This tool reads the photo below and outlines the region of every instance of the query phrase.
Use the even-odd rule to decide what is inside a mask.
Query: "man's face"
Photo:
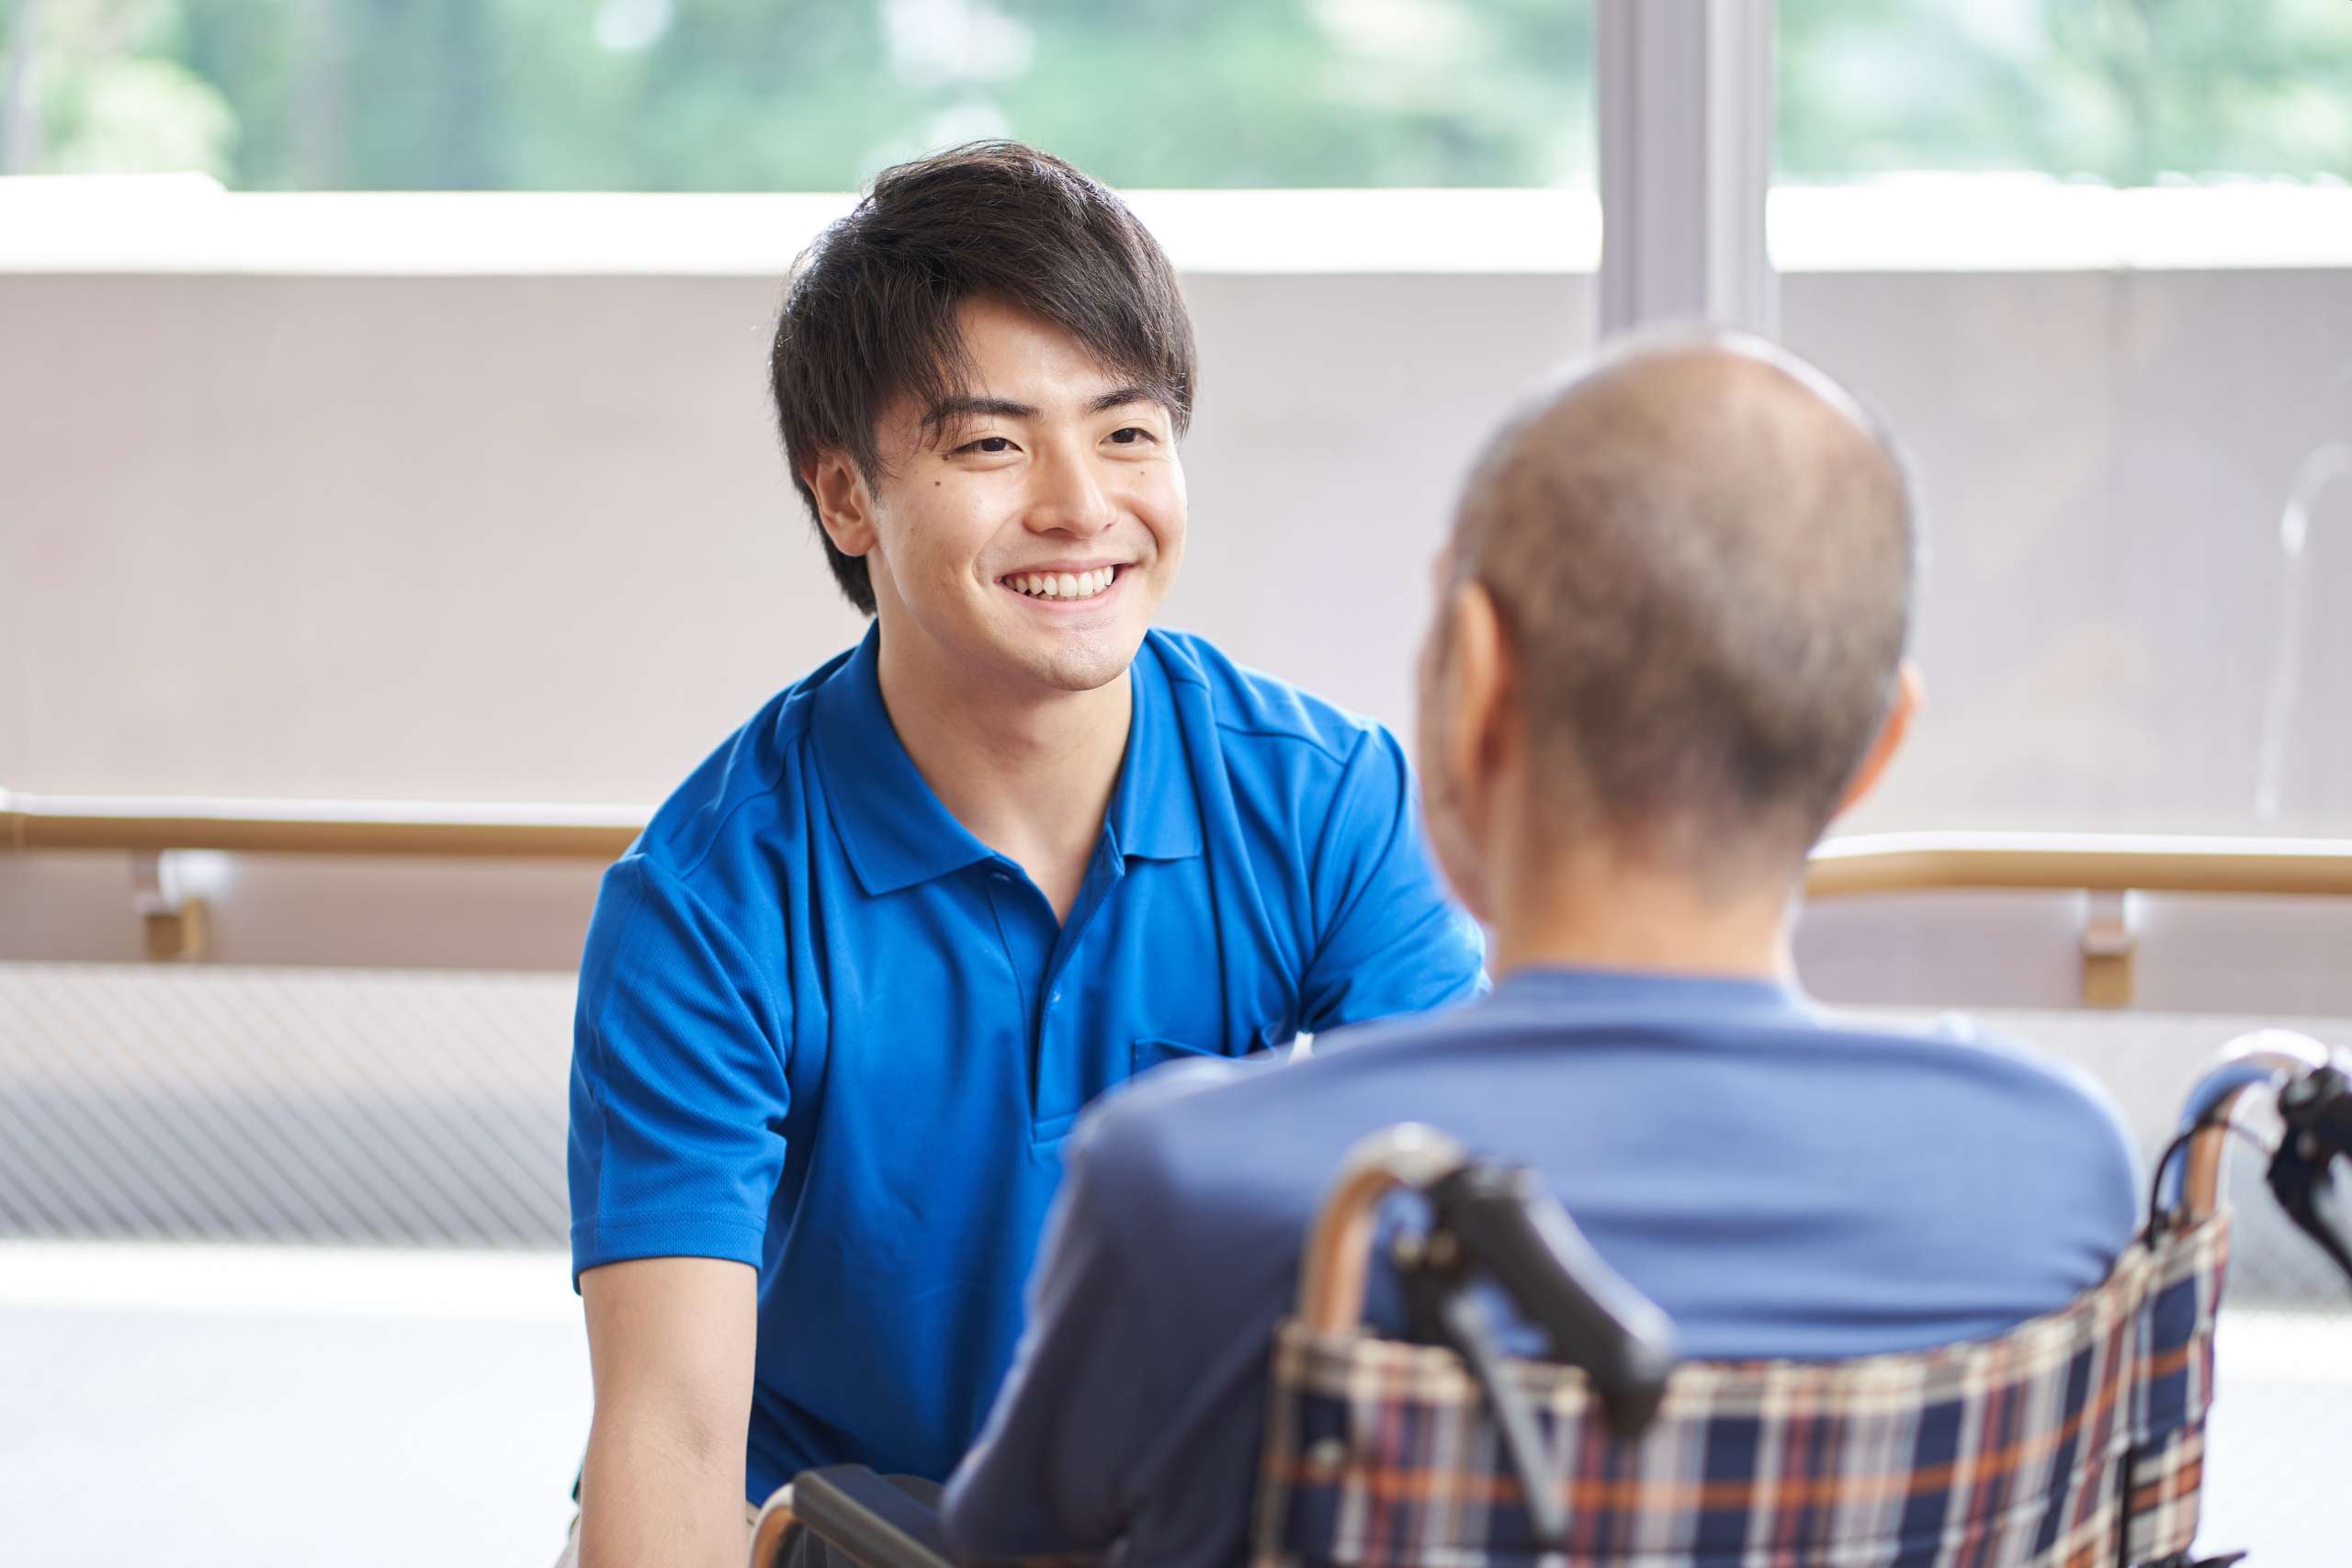
[[[1120,372],[1103,367],[1060,329],[1002,303],[968,300],[959,312],[973,384],[943,410],[897,406],[882,421],[869,566],[886,640],[904,637],[942,666],[1035,690],[1091,691],[1116,678],[1129,663],[1180,565],[1188,510],[1170,412]]]

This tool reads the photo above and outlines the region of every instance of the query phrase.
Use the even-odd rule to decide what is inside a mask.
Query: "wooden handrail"
[[[641,807],[384,802],[47,797],[0,793],[0,848],[20,852],[212,850],[225,852],[612,860],[623,853],[648,819]],[[1831,840],[1815,850],[1806,871],[1806,895],[1816,899],[1903,892],[1991,889],[2352,897],[2352,840],[2194,836],[1928,831],[1850,836]]]
[[[16,851],[112,851],[150,853],[187,849],[253,853],[613,860],[623,854],[648,819],[646,811],[626,807],[274,800],[261,801],[30,796],[0,793],[0,847]]]
[[[2090,1006],[2125,1006],[2132,993],[2133,936],[2130,894],[2352,897],[2352,840],[2194,836],[1934,831],[1848,836],[1820,845],[1808,863],[1804,887],[1809,899],[1972,889],[2072,891],[2090,893],[2082,938],[2083,998]],[[214,851],[232,853],[547,859],[610,863],[625,852],[648,820],[641,808],[323,801],[245,801],[31,796],[0,792],[0,852],[109,851],[153,857],[175,851]],[[197,957],[204,949],[202,900],[156,897],[144,906],[149,952],[155,956]]]
[[[1938,831],[1850,836],[1819,845],[1807,865],[1806,892],[1813,898],[1915,891],[1991,889],[2352,897],[2352,840],[2161,835],[2011,833]]]

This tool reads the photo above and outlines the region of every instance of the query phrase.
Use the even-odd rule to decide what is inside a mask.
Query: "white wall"
[[[762,354],[776,284],[764,276],[246,276],[0,275],[0,784],[40,793],[650,802],[773,689],[855,635],[786,481],[763,407]],[[2276,516],[2306,453],[2352,434],[2352,271],[1800,273],[1783,283],[1787,337],[1885,410],[1915,452],[1932,512],[1934,558],[1919,630],[1932,706],[1909,754],[1854,825],[2250,829],[2254,750],[2280,588]],[[1168,617],[1342,701],[1401,723],[1427,558],[1466,457],[1517,389],[1587,342],[1590,278],[1579,273],[1196,272],[1188,276],[1206,374],[1187,457],[1195,517],[1189,565]],[[243,862],[218,911],[222,958],[567,964],[594,878],[585,872]],[[0,956],[101,956],[130,951],[125,869],[108,857],[0,857]],[[2352,627],[2323,612],[2307,623],[2303,707],[2277,831],[2352,834],[2352,728],[2345,682]],[[2323,499],[2310,566],[2323,597],[2352,589],[2352,485]],[[1874,924],[1809,959],[1834,975]],[[1844,964],[1880,988],[1899,964]]]
[[[2309,453],[2352,437],[2352,271],[2237,270],[2150,273],[1799,276],[1786,280],[1783,320],[1787,340],[1878,402],[1915,452],[1929,506],[1932,557],[1917,643],[1933,704],[1914,751],[1864,824],[2237,831],[2253,829],[2254,755],[2273,655],[2283,575],[2278,518]],[[2299,657],[2304,695],[2273,831],[2352,834],[2352,624],[2325,607],[2352,594],[2352,483],[2321,495],[2307,563],[2313,596]]]
[[[765,412],[762,358],[775,288],[768,278],[503,279],[1,277],[0,469],[6,479],[10,635],[20,676],[7,694],[0,781],[40,792],[650,802],[775,688],[857,635],[786,477]],[[1401,635],[1420,611],[1427,556],[1466,455],[1517,387],[1582,340],[1586,282],[1577,277],[1205,277],[1191,284],[1206,364],[1201,417],[1185,454],[1194,495],[1191,560],[1168,615],[1348,703],[1396,716],[1405,694]]]

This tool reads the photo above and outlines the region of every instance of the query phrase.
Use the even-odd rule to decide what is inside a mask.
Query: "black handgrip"
[[[2352,1081],[2338,1066],[2321,1066],[2286,1085],[2277,1096],[2285,1130],[2267,1172],[2268,1186],[2294,1223],[2312,1237],[2347,1277],[2352,1277],[2352,1200],[2347,1200],[2339,1172],[2352,1173]]]
[[[792,1482],[792,1509],[796,1521],[866,1568],[953,1568],[937,1514],[864,1465],[838,1465],[803,1472]]]
[[[1453,1234],[1468,1264],[1489,1274],[1524,1317],[1544,1331],[1551,1342],[1551,1359],[1582,1369],[1591,1382],[1614,1429],[1622,1435],[1637,1435],[1656,1416],[1675,1357],[1672,1325],[1665,1314],[1604,1263],[1532,1168],[1475,1162],[1437,1181],[1427,1192],[1439,1229]]]
[[[2279,1089],[2277,1104],[2289,1131],[2307,1140],[2303,1153],[2321,1163],[2333,1155],[2352,1158],[2352,1078],[2341,1067],[2332,1065],[2314,1068]]]

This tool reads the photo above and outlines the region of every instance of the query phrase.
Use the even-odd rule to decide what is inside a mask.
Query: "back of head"
[[[1024,144],[999,141],[963,145],[883,171],[856,209],[824,231],[796,265],[775,331],[769,368],[776,415],[797,486],[815,519],[817,508],[804,469],[821,452],[846,454],[871,480],[878,476],[876,422],[901,397],[930,407],[963,390],[968,376],[957,313],[965,300],[989,297],[1059,327],[1103,364],[1123,372],[1169,408],[1180,435],[1188,421],[1196,379],[1191,321],[1167,257],[1131,210],[1108,188],[1065,162]],[[846,597],[869,615],[876,606],[865,560],[842,554],[826,540],[829,560]]]
[[[1607,835],[1621,852],[1719,890],[1795,877],[1887,716],[1907,632],[1915,547],[1909,486],[1892,446],[1846,393],[1802,362],[1758,340],[1717,334],[1638,343],[1541,395],[1498,436],[1481,458],[1464,498],[1453,543],[1456,573],[1478,581],[1495,603],[1510,649],[1544,831],[1556,835]]]

